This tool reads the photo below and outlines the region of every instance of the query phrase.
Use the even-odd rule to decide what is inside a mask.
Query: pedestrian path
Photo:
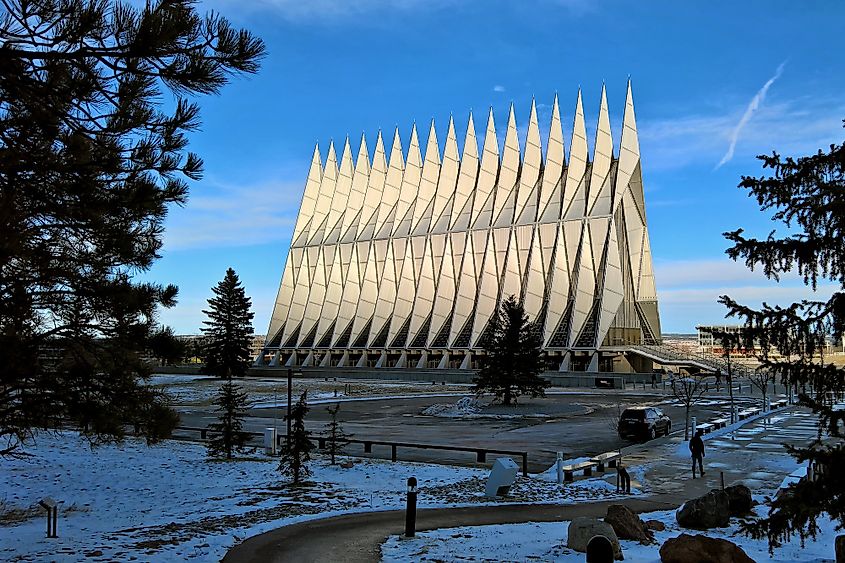
[[[816,436],[816,420],[813,414],[803,409],[792,408],[754,420],[737,429],[713,435],[706,440],[705,478],[691,479],[690,458],[682,437],[671,437],[655,447],[646,445],[625,456],[628,467],[645,467],[643,483],[633,484],[642,487],[645,494],[625,499],[567,505],[499,505],[419,510],[417,522],[417,530],[473,525],[569,520],[578,516],[602,517],[609,505],[622,503],[638,512],[671,509],[720,485],[723,472],[726,484],[745,483],[756,492],[771,493],[797,465],[784,451],[782,443],[805,443]],[[242,563],[280,561],[374,561],[380,558],[379,547],[389,535],[403,533],[403,511],[353,514],[290,525],[251,538],[232,548],[223,560],[227,563]],[[615,479],[615,474],[607,474],[604,479]]]

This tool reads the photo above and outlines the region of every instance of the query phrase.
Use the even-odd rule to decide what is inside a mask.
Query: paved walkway
[[[726,484],[742,481],[754,490],[771,490],[777,487],[791,463],[786,457],[781,444],[804,442],[815,435],[815,417],[809,412],[793,409],[756,420],[728,434],[707,439],[706,479],[690,480],[689,457],[683,449],[682,437],[675,436],[625,456],[628,466],[646,464],[645,479],[650,494],[623,499],[568,505],[500,505],[418,510],[417,531],[448,527],[541,521],[566,521],[579,516],[603,517],[609,505],[623,503],[636,512],[673,509],[688,500],[720,485],[720,472],[724,472]],[[224,559],[224,563],[337,561],[366,562],[379,561],[380,546],[389,535],[402,534],[404,526],[404,510],[352,514],[294,524],[255,536],[232,548]]]

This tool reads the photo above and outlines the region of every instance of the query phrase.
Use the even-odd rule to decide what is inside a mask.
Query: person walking
[[[652,389],[656,388],[657,376],[655,372],[652,372],[651,377],[651,387]]]
[[[720,391],[720,388],[722,376],[721,369],[718,369],[715,374],[715,379],[717,390],[718,391]]]
[[[697,430],[695,436],[690,440],[689,445],[692,461],[692,478],[696,479],[696,462],[698,462],[701,477],[704,477],[705,473],[703,469],[703,458],[705,455],[705,451],[703,439],[701,437],[703,432],[701,430]]]
[[[621,457],[617,462],[617,492],[621,492],[625,493],[630,494],[631,490],[631,485],[630,476],[627,471],[626,467],[622,463]]]

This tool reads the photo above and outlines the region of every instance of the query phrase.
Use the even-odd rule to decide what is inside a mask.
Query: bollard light
[[[47,516],[46,528],[47,538],[57,538],[57,515],[58,509],[56,501],[50,497],[45,497],[38,502],[39,505],[46,510]]]
[[[405,526],[405,537],[410,538],[415,537],[416,506],[417,502],[417,480],[414,476],[407,479],[406,521]]]

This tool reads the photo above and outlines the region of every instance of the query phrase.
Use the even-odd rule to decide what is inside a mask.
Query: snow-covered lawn
[[[209,461],[201,444],[170,441],[151,447],[131,438],[122,445],[106,445],[93,450],[75,432],[58,435],[42,434],[29,450],[35,457],[0,462],[0,507],[4,512],[23,511],[31,516],[21,522],[11,522],[0,515],[0,561],[73,561],[85,558],[96,561],[132,561],[217,560],[238,540],[294,521],[345,512],[404,508],[407,477],[419,479],[419,507],[448,506],[490,503],[483,495],[488,469],[457,467],[353,458],[354,466],[349,469],[329,465],[321,455],[312,463],[313,474],[306,487],[290,488],[276,471],[277,461],[258,452],[251,458],[231,462]],[[541,476],[518,479],[505,502],[574,502],[617,497],[614,485],[601,479],[584,480],[562,487]],[[42,512],[33,506],[46,495],[60,502],[57,539],[46,539]]]
[[[293,378],[293,396],[298,397],[303,391],[308,390],[309,402],[323,400],[394,396],[418,396],[422,394],[430,394],[445,395],[466,393],[468,386],[459,384],[436,385],[422,382],[388,382],[377,380],[345,379],[336,378]],[[168,393],[178,406],[209,406],[216,396],[222,383],[220,379],[205,376],[187,375],[153,375],[147,384],[160,387]],[[250,400],[254,405],[263,407],[286,404],[287,385],[286,378],[247,378],[236,381],[248,394]]]
[[[437,561],[529,561],[583,562],[586,555],[566,548],[568,522],[539,523],[535,522],[516,524],[447,528],[418,533],[414,539],[407,539],[392,535],[382,546],[382,562]],[[705,535],[729,540],[738,545],[755,561],[801,562],[818,561],[833,561],[834,555],[835,526],[828,518],[819,523],[823,531],[815,540],[807,540],[803,548],[797,537],[776,550],[773,557],[769,555],[765,540],[753,540],[739,533],[739,519],[732,519],[731,527],[707,531]],[[654,563],[660,562],[659,547],[667,540],[685,532],[694,535],[702,532],[685,530],[677,525],[674,511],[664,511],[639,515],[644,520],[654,519],[665,523],[665,531],[655,533],[656,544],[642,545],[637,542],[621,540],[625,562]]]

